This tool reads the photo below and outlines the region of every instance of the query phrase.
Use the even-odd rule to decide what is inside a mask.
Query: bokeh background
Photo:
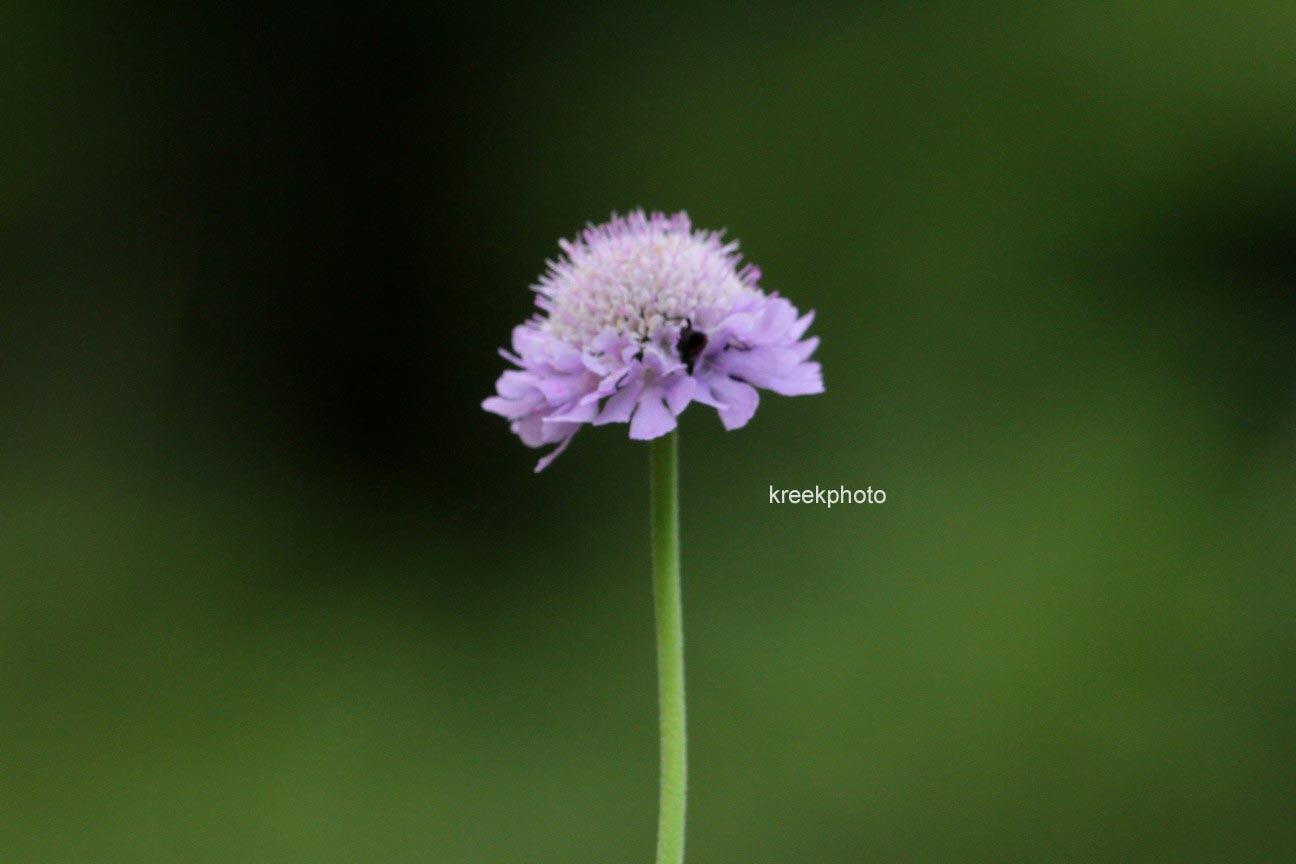
[[[688,209],[700,225],[729,228],[775,289],[817,312],[826,395],[765,401],[749,428],[724,434],[711,411],[688,412],[682,425],[685,590],[692,754],[690,859],[699,862],[1278,862],[1296,857],[1296,5],[1276,3],[573,3],[562,6],[375,2],[346,12],[311,4],[14,3],[0,13],[0,854],[3,862],[649,862],[655,825],[655,718],[645,450],[612,427],[584,432],[549,472],[479,404],[504,365],[494,352],[530,308],[529,286],[562,237],[618,208]],[[882,507],[771,507],[767,487],[883,487]]]

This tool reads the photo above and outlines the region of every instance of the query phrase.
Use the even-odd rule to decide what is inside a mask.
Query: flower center
[[[757,293],[736,273],[732,259],[719,244],[703,242],[686,233],[658,233],[623,237],[593,247],[578,245],[568,248],[570,259],[552,263],[537,289],[548,317],[540,326],[557,337],[577,345],[584,344],[607,329],[645,341],[663,323],[704,327],[726,311],[745,293]]]

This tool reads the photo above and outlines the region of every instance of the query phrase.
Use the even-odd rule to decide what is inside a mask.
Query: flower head
[[[633,212],[600,225],[589,225],[575,241],[560,241],[562,256],[551,262],[535,288],[539,312],[512,332],[512,350],[500,353],[518,368],[504,372],[483,409],[509,419],[513,431],[530,447],[558,445],[536,465],[539,472],[563,451],[583,424],[629,423],[630,439],[654,439],[676,428],[676,417],[693,401],[715,407],[726,430],[742,427],[751,419],[759,402],[757,387],[790,396],[823,392],[820,365],[808,360],[819,340],[804,337],[814,313],[800,314],[789,301],[758,288],[759,268],[742,262],[736,241],[724,241],[720,232],[693,230],[688,215]]]

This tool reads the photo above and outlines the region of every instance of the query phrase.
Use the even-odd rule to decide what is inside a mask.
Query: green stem
[[[673,431],[668,435],[650,442],[653,568],[659,695],[660,762],[660,792],[657,864],[682,864],[684,857],[686,782],[687,770],[683,638],[680,574],[678,499],[678,434]]]

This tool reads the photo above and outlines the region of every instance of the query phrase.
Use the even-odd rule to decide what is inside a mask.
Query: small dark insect
[[[680,332],[677,348],[680,360],[685,364],[689,375],[693,374],[695,364],[701,354],[708,344],[708,337],[701,331],[693,329],[689,323]]]

